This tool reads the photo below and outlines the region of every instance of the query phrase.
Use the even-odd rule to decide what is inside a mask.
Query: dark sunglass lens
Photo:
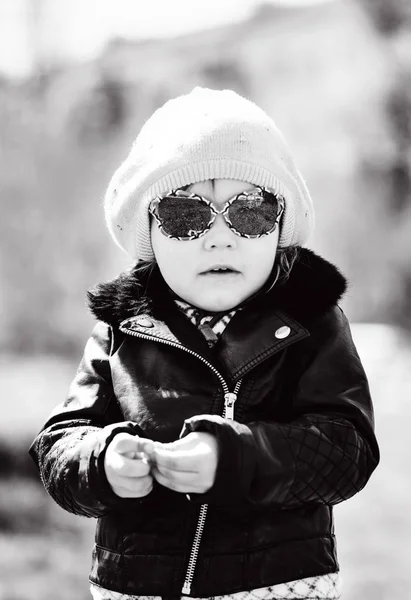
[[[254,194],[247,197],[243,196],[235,200],[229,209],[229,219],[234,228],[244,235],[256,236],[269,233],[274,228],[279,209],[279,204],[277,199],[273,194],[265,193],[262,195],[258,195]]]
[[[195,199],[176,196],[168,196],[161,201],[158,206],[158,216],[162,223],[165,233],[171,236],[184,238],[201,233],[207,226],[210,220],[210,210],[207,205]]]

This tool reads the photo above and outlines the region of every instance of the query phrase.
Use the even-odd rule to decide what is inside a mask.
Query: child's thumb
[[[140,451],[145,453],[148,457],[150,459],[152,459],[154,454],[154,444],[153,440],[149,439],[143,439],[140,439]]]
[[[114,438],[112,442],[112,449],[116,452],[125,456],[129,458],[137,458],[139,452],[141,452],[141,440],[138,436],[134,435],[124,432],[119,432]]]

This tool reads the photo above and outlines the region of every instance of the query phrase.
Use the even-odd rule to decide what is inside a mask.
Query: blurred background
[[[45,495],[26,451],[53,406],[64,399],[94,321],[85,309],[85,290],[130,266],[126,256],[111,242],[104,226],[102,200],[106,185],[146,118],[167,99],[189,91],[194,85],[233,89],[255,101],[272,116],[288,140],[317,206],[317,227],[309,246],[339,266],[351,283],[342,305],[353,324],[353,335],[367,371],[375,402],[376,424],[382,455],[381,464],[364,492],[336,509],[336,527],[344,585],[344,600],[409,600],[411,577],[408,558],[411,541],[410,500],[411,354],[411,9],[410,0],[290,0],[263,2],[256,0],[70,0],[0,0],[0,395],[0,600],[86,600],[94,521],[66,514]]]

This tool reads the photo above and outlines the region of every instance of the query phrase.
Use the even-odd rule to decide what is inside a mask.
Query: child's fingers
[[[162,465],[156,465],[152,469],[152,473],[154,476],[159,473],[162,476],[168,479],[173,479],[177,480],[184,482],[188,482],[195,479],[199,476],[199,471],[188,471],[171,469]]]
[[[194,490],[195,486],[195,479],[192,473],[183,472],[176,474],[176,471],[160,470],[155,466],[152,470],[152,474],[158,483],[170,489],[178,492],[187,493]]]
[[[110,447],[116,452],[127,456],[130,458],[137,457],[138,453],[141,452],[141,443],[142,441],[140,437],[124,432],[119,432],[113,439],[110,444]]]
[[[211,475],[201,476],[198,473],[169,471],[164,469],[159,470],[156,466],[151,470],[151,474],[158,483],[174,491],[182,493],[203,493],[212,487],[213,481]]]
[[[152,475],[159,483],[173,490],[184,493],[196,492],[201,493],[210,489],[214,482],[218,459],[217,442],[212,435],[204,433],[193,433],[185,438],[169,444],[154,443],[154,447],[152,467]]]
[[[153,455],[154,462],[159,467],[166,469],[177,471],[183,471],[194,472],[198,471],[199,457],[191,451],[179,450],[174,449],[172,446],[162,445],[155,445]]]
[[[131,478],[136,478],[148,475],[150,471],[150,464],[146,461],[139,458],[129,458],[126,456],[118,453],[114,453],[111,460],[109,460],[109,464],[116,472],[120,476]]]
[[[160,466],[180,471],[202,471],[207,468],[215,466],[218,457],[217,442],[214,436],[208,433],[202,432],[193,432],[183,438],[168,444],[155,443],[153,455],[154,461]]]
[[[155,458],[154,455],[154,443],[152,440],[143,438],[141,439],[140,440],[140,450],[143,456],[143,459],[147,460],[150,463],[154,463]]]
[[[153,485],[153,480],[151,476],[148,476],[140,479],[126,478],[119,478],[115,483],[113,489],[117,495],[123,498],[135,498],[142,497],[147,495],[151,492]]]

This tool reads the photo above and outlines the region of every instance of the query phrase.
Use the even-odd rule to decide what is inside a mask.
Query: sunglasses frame
[[[274,232],[279,224],[285,208],[285,201],[283,197],[274,193],[267,188],[260,186],[255,186],[252,190],[244,191],[234,196],[225,202],[221,210],[216,209],[212,202],[206,198],[198,194],[192,193],[187,194],[182,188],[171,190],[162,196],[158,196],[150,202],[149,212],[155,219],[162,233],[168,238],[183,241],[188,241],[200,238],[208,232],[214,223],[217,216],[222,215],[227,225],[234,233],[240,237],[251,239],[261,238]],[[189,199],[194,199],[206,205],[211,210],[211,218],[205,228],[200,232],[194,232],[188,236],[175,236],[165,231],[162,220],[158,214],[158,207],[161,202],[171,196],[183,197]],[[254,235],[241,233],[234,226],[231,222],[228,216],[228,212],[231,205],[238,199],[242,197],[245,198],[258,194],[266,193],[275,197],[278,202],[279,209],[273,226],[268,232]]]

